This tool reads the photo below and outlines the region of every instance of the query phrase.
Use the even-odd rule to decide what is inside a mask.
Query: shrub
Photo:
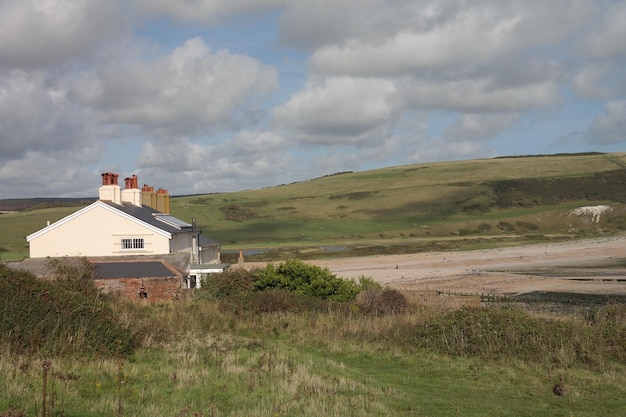
[[[510,232],[515,230],[515,227],[511,224],[507,222],[499,222],[498,225],[497,224],[499,230],[502,231]]]
[[[4,301],[0,306],[0,344],[5,345],[13,351],[21,353],[63,354],[70,353],[83,356],[98,355],[113,356],[129,354],[133,351],[135,344],[134,334],[116,318],[109,306],[100,300],[96,290],[90,290],[82,280],[68,275],[67,280],[49,281],[42,280],[29,273],[22,271],[16,271],[0,265],[0,292],[4,297]],[[70,288],[77,283],[78,290]]]
[[[398,346],[403,346],[408,349],[423,349],[456,356],[464,356],[490,360],[504,360],[511,358],[539,363],[559,364],[565,366],[576,364],[594,367],[600,366],[607,361],[616,361],[622,363],[626,360],[626,328],[623,324],[623,309],[608,308],[593,318],[595,325],[582,327],[574,322],[556,319],[539,318],[514,307],[490,308],[483,307],[477,308],[466,307],[441,315],[436,315],[425,323],[413,323],[398,321],[384,331],[383,337]]]
[[[222,299],[241,295],[252,291],[255,279],[254,271],[248,271],[244,269],[237,268],[227,270],[221,273],[214,274],[210,274],[207,279],[203,281],[201,289],[196,293],[200,298],[205,295],[213,298]]]
[[[256,280],[253,285],[255,289],[261,291],[271,289],[282,289],[299,294],[335,301],[353,301],[359,291],[359,287],[355,282],[341,279],[332,274],[329,269],[307,264],[299,260],[292,259],[276,266],[271,263],[255,273]]]
[[[267,313],[284,311],[288,311],[292,306],[287,292],[283,290],[269,290],[258,294],[255,298],[255,311],[259,313]]]
[[[539,226],[536,224],[522,221],[518,221],[517,223],[516,221],[516,226],[523,229],[530,230],[539,230]]]
[[[48,267],[54,271],[54,278],[58,286],[72,292],[76,292],[89,297],[96,297],[100,295],[99,291],[95,286],[93,280],[96,274],[95,266],[84,257],[76,258],[64,257],[66,258],[51,258],[48,262]]]
[[[359,308],[362,311],[369,314],[397,314],[405,311],[408,306],[408,303],[405,296],[400,291],[393,289],[370,286],[363,289],[356,298],[356,303]]]

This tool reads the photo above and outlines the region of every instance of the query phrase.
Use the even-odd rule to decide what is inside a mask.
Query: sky
[[[30,0],[0,0],[0,198],[96,196],[103,172],[119,173],[121,179],[136,173],[140,183],[166,189],[173,195],[225,192],[276,186],[346,171],[358,171],[409,164],[535,154],[626,151],[626,0]]]

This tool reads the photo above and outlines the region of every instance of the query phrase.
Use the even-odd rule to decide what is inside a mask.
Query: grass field
[[[0,378],[5,388],[0,395],[0,410],[23,410],[30,415],[42,415],[45,385],[48,416],[156,416],[383,416],[396,415],[419,416],[589,416],[622,416],[626,391],[626,362],[606,359],[592,352],[595,338],[581,327],[569,327],[571,318],[561,317],[545,326],[516,314],[525,325],[509,325],[510,335],[491,338],[488,331],[458,338],[462,316],[422,307],[398,316],[367,316],[348,311],[251,313],[229,312],[214,301],[161,305],[156,307],[119,305],[120,310],[141,325],[151,324],[151,329],[143,331],[143,346],[127,359],[109,359],[23,356],[4,351],[0,363]],[[545,338],[538,350],[530,338],[525,352],[518,356],[503,350],[500,354],[497,340],[516,340],[515,332],[529,332]],[[409,345],[414,335],[408,328],[438,325],[442,319],[448,327],[431,334],[443,343],[427,349]],[[491,333],[500,331],[498,320],[510,317],[493,310],[467,311],[474,320],[479,317],[493,321]],[[574,339],[581,338],[579,348],[590,355],[586,363],[575,352],[575,344],[545,332],[574,330]],[[52,364],[45,379],[42,366],[47,360]],[[552,352],[545,348],[553,342],[559,343]],[[476,343],[473,348],[464,348],[463,343]]]

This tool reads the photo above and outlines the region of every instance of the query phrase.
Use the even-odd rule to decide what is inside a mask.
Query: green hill
[[[518,244],[520,239],[558,239],[620,233],[626,225],[626,212],[622,206],[626,199],[626,190],[623,186],[626,178],[626,154],[595,154],[586,154],[516,157],[400,166],[363,172],[342,173],[299,183],[239,192],[175,198],[172,202],[172,211],[175,216],[185,219],[195,218],[205,234],[220,241],[225,249],[261,247],[282,248],[299,246],[296,256],[303,257],[312,250],[313,256],[324,255],[314,248],[321,246],[370,247],[376,244],[378,252],[387,250],[393,252],[417,250],[424,246],[450,247],[466,246],[470,237],[473,245],[496,244]],[[596,224],[583,217],[572,216],[571,211],[577,207],[607,204],[614,208]],[[477,238],[490,238],[489,243]]]
[[[322,256],[337,249],[352,249],[344,254],[356,254],[473,247],[488,245],[505,245],[543,239],[564,239],[621,233],[626,227],[626,211],[622,205],[626,200],[626,153],[586,153],[514,157],[408,165],[361,172],[344,172],[307,181],[254,190],[224,193],[175,197],[171,203],[172,215],[188,221],[195,218],[204,235],[221,242],[224,250],[263,248],[281,249],[283,255],[271,251],[269,256]],[[76,210],[75,206],[0,215],[0,250],[5,249],[4,259],[28,252],[24,236]],[[589,217],[571,215],[575,207],[605,205],[612,207],[596,223]]]

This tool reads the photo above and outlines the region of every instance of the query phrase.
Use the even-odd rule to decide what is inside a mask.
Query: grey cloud
[[[154,184],[181,193],[220,191],[245,188],[255,188],[267,185],[268,181],[274,185],[295,180],[294,173],[299,170],[290,154],[290,149],[282,137],[271,132],[255,132],[247,131],[239,134],[235,137],[214,145],[183,139],[169,145],[152,142],[145,144],[139,162],[141,177],[149,178]]]
[[[528,110],[537,106],[552,106],[558,101],[558,86],[554,83],[549,81],[528,85],[512,87],[504,87],[495,85],[491,79],[459,79],[441,82],[418,80],[408,81],[397,88],[405,98],[409,106],[427,109],[446,109],[463,113],[496,112],[516,112]]]
[[[597,19],[592,20],[591,27],[585,37],[581,40],[580,45],[586,56],[593,59],[604,60],[618,57],[625,58],[626,56],[626,28],[626,2],[622,1],[610,1],[606,2],[600,2],[603,11]]]
[[[343,41],[324,44],[316,49],[311,58],[312,67],[318,72],[360,76],[391,76],[410,73],[430,68],[444,68],[451,65],[462,66],[491,61],[503,55],[533,47],[560,43],[567,39],[584,20],[594,4],[590,1],[528,2],[514,1],[484,2],[472,3],[471,8],[454,1],[456,7],[450,7],[446,14],[437,11],[430,13],[437,16],[437,24],[432,26],[421,23],[424,19],[416,19],[413,27],[403,25],[379,33],[378,39],[370,35],[347,37]],[[416,9],[415,14],[428,15],[428,6],[422,10]],[[402,15],[393,16],[394,20],[404,21]],[[376,14],[369,16],[368,22],[376,20]],[[406,11],[401,7],[397,13]],[[362,13],[370,11],[366,7]]]
[[[94,197],[97,193],[97,179],[99,174],[90,170],[90,166],[97,161],[104,148],[95,141],[87,146],[83,146],[72,149],[62,149],[44,152],[36,150],[29,150],[19,157],[5,161],[0,166],[0,182],[3,186],[0,192],[0,198],[39,197]]]
[[[490,114],[464,114],[452,125],[445,129],[442,134],[442,138],[457,141],[480,140],[488,139],[495,136],[504,130],[512,126],[514,122],[518,119],[519,115],[515,113],[494,113]]]
[[[79,148],[88,144],[91,138],[88,125],[90,114],[75,106],[66,96],[65,80],[53,78],[41,71],[29,72],[17,70],[0,73],[0,119],[4,120],[0,133],[0,161],[21,159],[28,151],[49,152]]]
[[[603,145],[619,143],[626,143],[626,100],[615,101],[607,102],[605,106],[605,113],[597,117],[586,134],[589,142]]]
[[[369,139],[372,130],[374,132],[395,119],[397,110],[395,99],[395,87],[391,81],[379,79],[339,77],[322,80],[322,82],[309,82],[303,90],[293,95],[287,103],[273,110],[273,115],[278,126],[290,129],[303,135],[304,140],[311,143],[332,143],[340,136],[342,141],[356,143]]]
[[[586,99],[595,100],[609,99],[618,95],[626,93],[626,87],[619,88],[620,82],[615,76],[624,77],[623,72],[613,65],[603,64],[589,64],[579,69],[573,78],[572,86],[576,94]]]
[[[0,66],[12,68],[31,68],[61,64],[70,59],[82,59],[84,54],[89,54],[96,47],[127,32],[129,22],[126,17],[130,13],[121,13],[123,4],[121,0],[94,1],[88,0],[77,0],[73,1],[51,0],[47,1],[31,0],[14,1],[4,0],[0,2]]]
[[[152,14],[169,16],[176,20],[203,22],[212,23],[220,21],[220,19],[242,15],[247,15],[272,11],[277,9],[281,6],[288,2],[288,0],[231,0],[227,1],[219,0],[196,0],[192,1],[184,0],[135,0],[139,8]]]
[[[236,122],[245,124],[245,120],[236,120],[238,110],[245,116],[250,111],[254,111],[255,101],[269,94],[277,88],[277,73],[274,69],[246,56],[229,54],[226,50],[213,53],[201,39],[195,38],[187,41],[167,56],[159,58],[154,62],[123,62],[101,69],[94,74],[86,76],[82,82],[74,88],[73,94],[77,99],[98,110],[103,119],[110,123],[133,124],[140,126],[146,131],[159,137],[188,136],[211,134]]]

